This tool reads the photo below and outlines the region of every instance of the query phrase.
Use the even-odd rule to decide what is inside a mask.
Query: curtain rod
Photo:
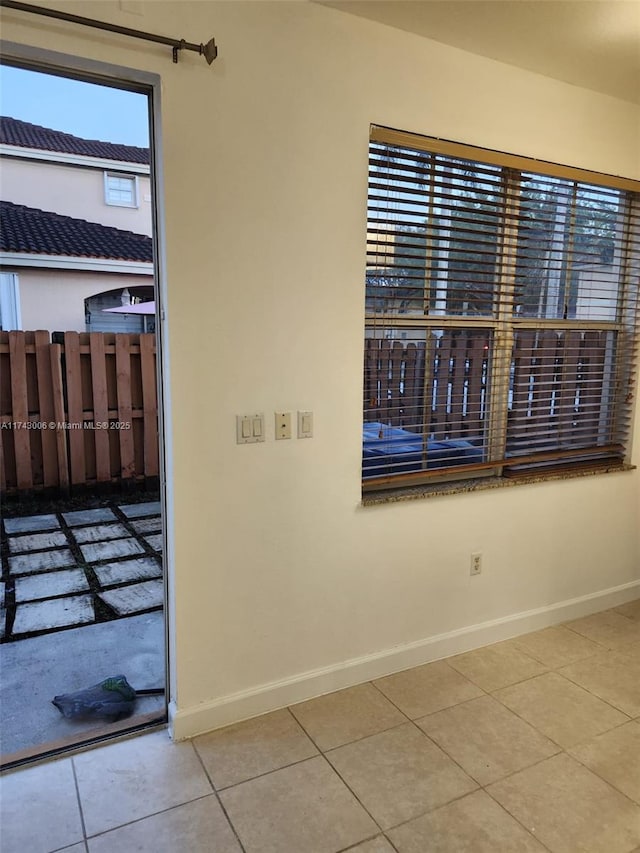
[[[188,43],[183,39],[175,39],[113,24],[52,9],[11,0],[0,0],[0,6],[69,22],[127,36],[170,46],[173,48],[173,62],[178,63],[178,51],[183,50],[188,50],[196,52],[204,56],[209,66],[217,56],[217,48],[213,37],[205,44]]]

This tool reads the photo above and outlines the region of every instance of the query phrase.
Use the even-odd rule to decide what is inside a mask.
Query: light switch
[[[309,411],[298,411],[297,415],[298,419],[298,433],[297,431],[298,438],[309,438],[313,437],[313,412]]]
[[[275,412],[275,436],[276,440],[291,439],[291,412]]]
[[[264,414],[256,413],[258,414],[240,415],[236,415],[236,439],[238,444],[265,442],[264,421]]]

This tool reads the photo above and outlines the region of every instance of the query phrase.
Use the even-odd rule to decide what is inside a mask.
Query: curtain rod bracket
[[[219,54],[213,37],[205,44],[196,44],[188,42],[183,39],[178,39],[162,36],[109,23],[48,8],[11,0],[0,0],[0,7],[21,11],[94,28],[160,44],[164,44],[172,47],[173,62],[178,63],[178,52],[182,50],[188,50],[196,52],[204,57],[209,66]]]

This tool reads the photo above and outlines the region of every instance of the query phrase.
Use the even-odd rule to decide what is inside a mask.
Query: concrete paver
[[[73,530],[74,537],[79,544],[85,544],[127,537],[131,537],[129,532],[121,523],[114,523],[112,524],[99,524],[94,526],[84,527],[79,527]]]
[[[114,521],[116,517],[112,510],[106,507],[93,509],[75,511],[63,513],[64,521],[71,527],[88,524],[92,524],[104,521]]]
[[[24,533],[41,531],[59,529],[60,526],[57,517],[53,514],[46,514],[42,515],[21,517],[17,518],[5,519],[4,523],[6,534]]]
[[[91,595],[79,595],[33,603],[21,604],[17,606],[13,632],[16,635],[71,625],[77,625],[92,622],[95,617]]]
[[[131,525],[137,534],[144,534],[161,532],[162,528],[162,523],[161,516],[152,516],[154,517],[132,521]]]
[[[18,603],[78,592],[89,591],[89,585],[84,572],[80,569],[65,570],[25,576],[17,578],[15,582],[15,598]]]
[[[119,557],[145,553],[143,548],[134,538],[129,538],[89,544],[79,546],[85,560],[91,563],[100,561],[113,559]]]
[[[124,560],[95,566],[94,571],[101,586],[105,587],[137,580],[161,577],[162,573],[161,567],[153,557],[145,557],[134,559]]]
[[[158,501],[126,505],[119,505],[119,509],[129,518],[138,518],[146,516],[160,514],[161,510],[161,506],[159,501]]]
[[[15,536],[10,536],[8,540],[9,546],[10,553],[20,553],[42,549],[57,547],[67,545],[67,540],[65,534],[61,531],[48,532]]]
[[[72,553],[68,548],[54,550],[23,554],[16,556],[10,556],[8,559],[10,574],[15,575],[30,574],[74,565],[76,561]]]
[[[157,551],[162,551],[163,545],[163,539],[162,534],[157,534],[153,535],[144,537],[146,542],[150,545],[150,547]]]
[[[119,615],[127,615],[162,606],[164,598],[164,590],[162,580],[152,580],[141,583],[99,593],[99,597]]]

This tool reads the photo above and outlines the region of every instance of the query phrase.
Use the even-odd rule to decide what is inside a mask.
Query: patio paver
[[[162,606],[164,598],[164,590],[162,580],[153,580],[99,593],[99,597],[119,615],[127,615]]]
[[[90,563],[117,558],[119,557],[145,553],[143,548],[134,538],[129,538],[89,544],[79,546],[85,560]]]
[[[145,534],[161,532],[162,528],[162,521],[160,515],[148,518],[132,521],[131,525],[137,534]]]
[[[85,574],[81,569],[72,569],[25,576],[16,579],[15,586],[15,596],[18,603],[78,592],[89,591],[89,586]]]
[[[152,515],[158,515],[161,511],[161,506],[159,501],[141,503],[126,505],[119,505],[119,509],[129,518],[137,518]]]
[[[120,523],[114,523],[112,524],[99,524],[94,526],[84,527],[79,527],[73,530],[73,536],[79,544],[85,544],[121,538],[130,537],[129,531]]]
[[[27,633],[72,625],[85,624],[94,621],[95,617],[91,595],[80,595],[34,603],[21,604],[17,606],[13,631],[14,635]]]
[[[20,553],[43,549],[63,546],[67,544],[67,540],[65,534],[61,531],[48,532],[16,536],[9,536],[9,549],[11,553]]]
[[[76,561],[72,553],[68,548],[32,553],[28,553],[8,558],[10,573],[14,575],[30,574],[75,565]]]
[[[5,530],[7,534],[24,533],[58,529],[60,525],[57,517],[53,514],[44,514],[46,515],[29,516],[6,519],[4,521]]]
[[[115,521],[116,517],[111,509],[106,507],[100,508],[67,512],[62,514],[67,524],[72,527],[97,523],[103,521]]]
[[[157,551],[162,551],[163,545],[163,538],[161,533],[153,535],[144,537],[146,541],[150,547]]]
[[[132,559],[99,565],[93,568],[100,584],[104,587],[136,580],[162,577],[162,569],[154,557],[143,557],[145,558]]]

